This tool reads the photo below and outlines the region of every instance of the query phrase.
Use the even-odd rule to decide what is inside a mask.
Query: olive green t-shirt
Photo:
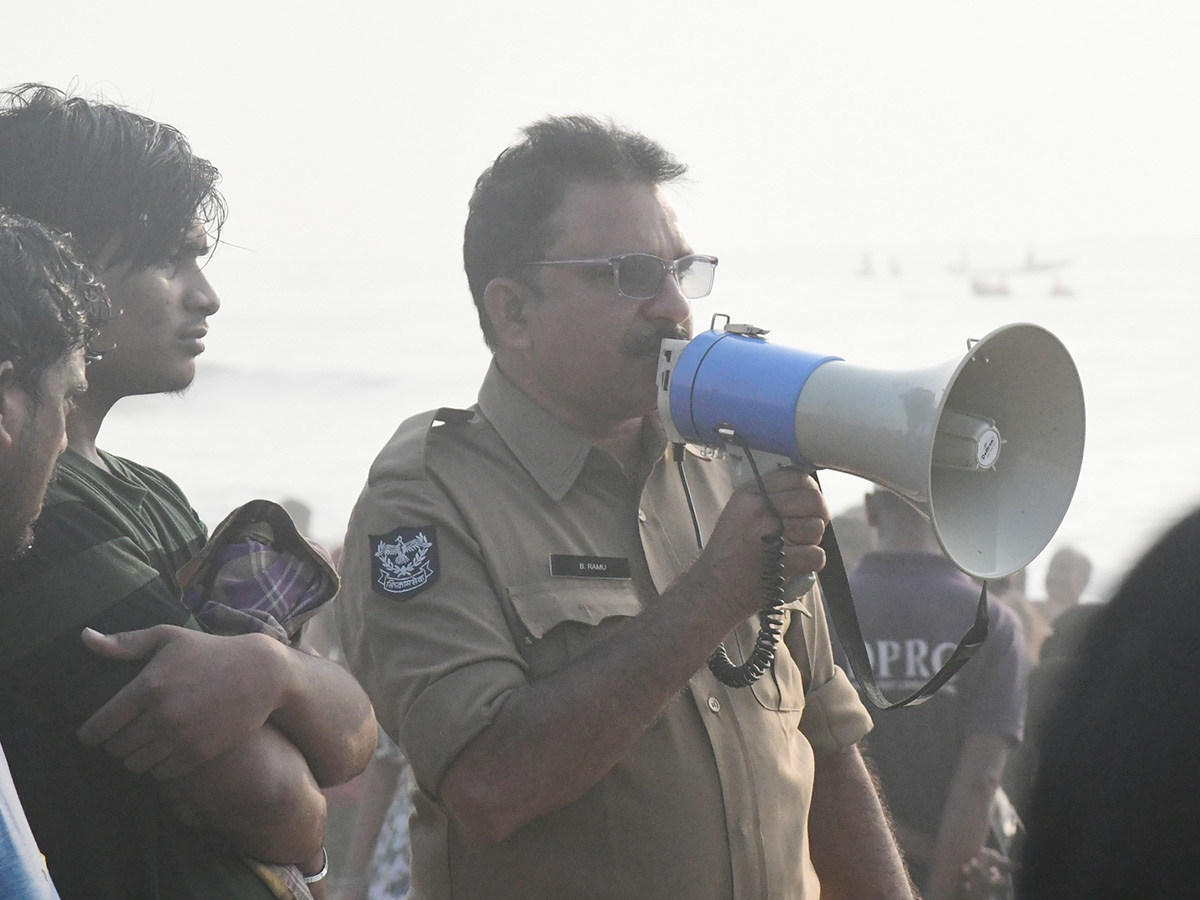
[[[174,572],[204,544],[204,528],[177,486],[159,472],[107,455],[108,473],[68,450],[60,459],[30,554],[16,563],[0,565],[0,735],[22,803],[62,900],[269,900],[272,895],[264,884],[219,837],[180,824],[150,777],[135,775],[101,749],[84,747],[74,735],[80,725],[140,671],[140,663],[121,663],[101,658],[85,648],[78,637],[85,624],[107,633],[165,624],[194,625],[180,599]]]

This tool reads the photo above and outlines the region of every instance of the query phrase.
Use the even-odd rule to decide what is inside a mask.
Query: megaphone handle
[[[787,580],[783,573],[784,533],[783,519],[773,504],[763,482],[762,475],[750,449],[739,436],[730,431],[728,439],[738,444],[745,454],[755,480],[767,506],[777,522],[777,529],[761,538],[763,546],[763,557],[760,583],[762,588],[763,604],[759,614],[759,629],[752,651],[742,665],[733,664],[722,642],[708,659],[709,670],[724,684],[733,688],[747,687],[755,683],[771,668],[783,629],[783,616],[782,607],[787,597]],[[680,447],[675,457],[689,508],[692,512],[698,545],[703,550],[703,538],[693,510]]]
[[[785,588],[786,579],[783,573],[783,522],[776,531],[762,537],[763,551],[761,582],[764,602],[759,614],[760,627],[752,650],[744,663],[737,665],[732,662],[723,644],[719,645],[708,660],[709,670],[724,684],[733,688],[747,687],[758,681],[771,667],[783,628],[782,607],[786,597]]]
[[[975,653],[987,638],[989,619],[986,582],[983,584],[974,622],[949,659],[928,682],[912,694],[898,701],[889,701],[877,685],[853,602],[846,572],[834,530],[831,524],[826,529],[821,544],[826,554],[827,561],[820,578],[828,610],[851,668],[860,688],[874,706],[884,711],[922,704],[951,678]]]

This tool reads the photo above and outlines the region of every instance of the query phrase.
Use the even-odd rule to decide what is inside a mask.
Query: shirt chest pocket
[[[534,679],[551,674],[578,658],[642,611],[642,605],[632,582],[625,579],[590,579],[562,577],[509,588],[507,593],[514,613],[513,629],[519,651],[529,665],[529,676]]]
[[[805,678],[781,636],[771,668],[761,679],[749,688],[759,706],[768,711],[782,713],[794,716],[798,726],[798,717],[803,711],[806,691]],[[783,628],[784,634],[791,629],[803,629],[811,619],[811,614],[799,600],[786,603],[782,610]],[[747,654],[753,646],[757,623],[746,623],[735,635],[740,651],[744,645]]]

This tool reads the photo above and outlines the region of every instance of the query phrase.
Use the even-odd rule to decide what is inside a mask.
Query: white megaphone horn
[[[923,370],[895,371],[864,368],[835,357],[768,344],[759,328],[727,324],[690,340],[663,340],[658,371],[659,413],[670,440],[741,452],[729,441],[732,434],[753,450],[772,454],[811,470],[830,469],[862,477],[899,494],[929,519],[939,543],[953,563],[970,575],[988,579],[1009,575],[1030,563],[1047,546],[1066,514],[1081,468],[1085,430],[1083,392],[1077,369],[1063,344],[1046,329],[1030,324],[1005,325],[972,344],[966,356]]]

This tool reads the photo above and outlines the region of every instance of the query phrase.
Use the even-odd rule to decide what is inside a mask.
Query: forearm
[[[458,754],[438,789],[457,820],[472,837],[499,841],[524,824],[579,797],[599,781],[627,751],[705,661],[712,650],[746,615],[709,590],[703,565],[686,574],[648,608],[592,651],[551,677],[515,689],[491,724]]]
[[[326,828],[326,802],[299,751],[278,731],[267,724],[244,743],[192,771],[189,775],[163,783],[163,788],[180,806],[182,819],[206,826],[224,835],[237,850],[266,862],[304,864],[320,854]]]
[[[160,781],[177,778],[239,746],[268,722],[283,732],[302,753],[319,784],[326,786],[344,782],[362,770],[375,746],[376,726],[370,702],[353,677],[334,663],[291,648],[262,633],[220,636],[167,625],[159,626],[107,636],[84,630],[83,640],[94,652],[114,660],[151,659],[141,673],[104,704],[79,730],[79,739],[89,745],[101,745],[134,772],[149,772]]]
[[[984,845],[988,832],[991,807],[1002,773],[1008,745],[1003,738],[993,735],[977,735],[967,740],[952,780],[933,852],[928,885],[925,892],[926,900],[950,900],[957,895],[964,868]]]
[[[853,746],[818,758],[816,762],[812,805],[809,820],[810,851],[813,864],[821,881],[823,900],[867,900],[912,900],[915,895],[876,786],[857,747]]]
[[[368,697],[350,673],[331,661],[272,641],[279,688],[279,702],[269,721],[288,737],[304,756],[319,785],[323,788],[341,784],[361,773],[369,762],[377,742],[377,728],[374,713]]]
[[[932,861],[934,845],[934,835],[920,832],[908,826],[900,820],[893,820],[893,829],[905,860],[910,866],[917,865],[928,867]]]
[[[732,630],[762,606],[758,574],[762,563],[761,536],[776,531],[780,522],[758,493],[739,490],[730,498],[697,561],[643,611],[581,657],[547,678],[527,683],[512,691],[491,723],[460,752],[437,787],[448,808],[470,836],[483,840],[501,840],[518,827],[579,798],[610,771]],[[829,510],[811,478],[795,471],[778,471],[764,480],[783,523],[785,577],[819,570],[825,561],[819,545]]]

